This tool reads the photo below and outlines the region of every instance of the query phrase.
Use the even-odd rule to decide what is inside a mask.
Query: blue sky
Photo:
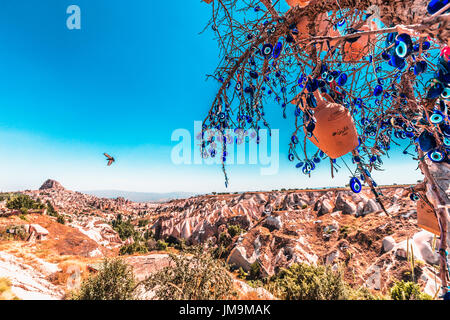
[[[211,7],[201,1],[95,0],[44,0],[2,0],[0,14],[0,190],[6,191],[38,188],[45,179],[54,178],[71,190],[112,189],[134,191],[163,192],[177,191],[206,192],[225,190],[221,166],[201,165],[175,165],[170,158],[172,148],[178,144],[170,139],[174,130],[184,128],[193,133],[194,120],[201,121],[208,111],[218,84],[213,81],[206,81],[206,74],[213,72],[219,59],[216,43],[210,30],[200,35],[208,20]],[[263,190],[345,185],[350,174],[342,169],[332,181],[329,165],[324,165],[309,179],[287,161],[288,142],[293,128],[292,113],[284,120],[279,107],[275,105],[267,111],[272,127],[280,129],[280,168],[277,175],[261,176],[259,165],[237,165],[229,167],[230,191]],[[393,183],[412,183],[421,177],[414,162],[401,154],[385,161],[386,172],[373,174],[378,184]],[[66,26],[66,7],[76,3],[81,9],[81,30],[68,30]],[[102,152],[107,152],[115,156],[118,162],[107,168]]]

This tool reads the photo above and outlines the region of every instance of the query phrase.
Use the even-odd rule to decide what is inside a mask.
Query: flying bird
[[[110,166],[114,161],[115,163],[115,161],[114,157],[111,156],[106,153],[104,153],[104,155],[107,159],[105,160],[109,160],[108,161],[107,165]]]

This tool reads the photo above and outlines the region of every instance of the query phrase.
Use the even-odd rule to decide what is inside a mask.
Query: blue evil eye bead
[[[240,82],[238,82],[235,87],[236,90],[241,90],[242,86]]]
[[[321,161],[322,160],[318,157],[314,157],[313,159],[314,163],[320,163]]]
[[[326,154],[321,150],[319,153],[319,157],[323,158],[322,159],[326,157]]]
[[[434,112],[430,117],[430,122],[433,124],[439,124],[443,122],[444,120],[444,115],[439,111],[434,111]]]
[[[386,41],[386,45],[388,46],[395,41],[396,35],[397,37],[397,32],[393,32],[395,33],[389,33],[387,36]]]
[[[319,80],[318,83],[318,87],[321,88],[325,87],[326,83],[324,80]]]
[[[418,201],[420,198],[418,194],[416,193],[411,193],[410,195],[410,199],[413,201]]]
[[[381,55],[383,60],[388,61],[391,59],[390,55],[385,51],[383,51]]]
[[[266,58],[270,56],[271,54],[272,56],[273,50],[273,46],[269,43],[265,44],[264,44],[262,48],[262,53]]]
[[[450,125],[447,125],[443,123],[443,124],[440,125],[441,130],[444,136],[449,137],[450,137]]]
[[[450,138],[448,137],[444,137],[443,139],[443,143],[444,145],[447,149],[450,148]]]
[[[257,72],[252,70],[249,74],[252,79],[256,79],[258,78],[258,74]]]
[[[383,92],[383,87],[381,85],[377,85],[374,90],[373,94],[374,96],[378,96],[382,94],[381,93]]]
[[[252,95],[254,92],[253,88],[251,87],[246,87],[244,90],[245,93]]]
[[[310,169],[309,171],[307,165],[305,165],[302,169],[303,174],[305,174],[305,175],[310,173]]]
[[[331,83],[334,79],[333,75],[330,73],[329,72],[326,78],[326,81],[329,83]]]
[[[438,97],[442,94],[444,90],[444,86],[439,82],[437,82],[429,88],[427,94],[426,98],[430,99],[434,99]]]
[[[306,127],[306,129],[308,137],[311,137],[312,135],[313,130],[314,132],[315,126],[315,122],[313,121],[309,121]]]
[[[360,158],[359,156],[355,156],[354,155],[353,160],[355,163],[359,163],[361,159]]]
[[[447,88],[444,88],[441,94],[441,98],[445,99],[449,99],[450,97],[450,87],[445,87]]]
[[[292,143],[297,144],[299,141],[296,135],[293,135],[291,138]]]
[[[288,160],[290,161],[294,161],[295,157],[294,158],[294,154],[290,153],[288,155]]]
[[[437,70],[437,72],[435,74],[435,79],[440,82],[445,84],[449,84],[450,82],[450,72],[448,72],[441,70]]]
[[[322,79],[326,80],[328,76],[328,72],[327,71],[323,71],[325,72],[322,72],[321,77]]]
[[[295,40],[293,36],[291,34],[287,34],[286,37],[286,42],[289,43],[293,43]]]
[[[434,162],[439,163],[443,161],[446,157],[446,153],[440,150],[436,149],[434,150],[430,150],[427,154],[430,160]]]
[[[366,118],[362,118],[360,121],[363,126],[366,126],[370,124],[370,123]]]
[[[308,91],[309,92],[313,92],[317,90],[319,86],[318,81],[317,79],[309,79],[306,84],[306,88]]]
[[[427,8],[428,13],[431,15],[432,15],[440,10],[446,5],[449,3],[449,0],[431,0],[428,5]]]
[[[420,149],[424,152],[427,152],[435,148],[436,146],[436,142],[434,137],[431,133],[427,131],[423,131],[421,135],[419,136],[418,141]]]
[[[404,33],[399,35],[398,35],[396,39],[396,43],[395,52],[398,57],[403,58],[404,58],[410,54],[412,50],[412,42],[411,38],[408,34]]]
[[[401,69],[406,65],[405,59],[400,57],[395,54],[392,54],[391,57],[390,61],[389,61],[392,66],[396,68]]]
[[[316,108],[317,104],[317,102],[313,94],[309,94],[306,98],[306,102],[309,107],[312,108]]]
[[[347,74],[343,73],[341,73],[337,79],[337,82],[339,86],[344,86],[346,83],[348,78]]]
[[[418,62],[414,65],[414,73],[415,75],[419,75],[421,73],[426,72],[428,66],[426,62],[427,61],[422,60]]]
[[[359,179],[355,177],[352,177],[350,180],[350,186],[351,190],[355,193],[360,193],[362,189],[362,185]]]
[[[424,41],[422,44],[422,50],[426,50],[430,49],[431,45],[432,44],[428,41]]]
[[[370,156],[370,162],[372,163],[376,161],[377,160],[376,156],[372,156],[371,158]]]
[[[347,20],[344,19],[340,20],[337,24],[338,27],[340,27],[344,25],[346,21]]]
[[[304,162],[303,161],[299,161],[301,162],[297,163],[295,167],[298,168],[300,168],[304,166]]]
[[[279,57],[282,51],[283,45],[281,42],[278,42],[273,50],[273,58],[276,59]]]

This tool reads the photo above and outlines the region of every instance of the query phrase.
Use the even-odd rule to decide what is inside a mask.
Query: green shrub
[[[283,269],[276,275],[271,278],[269,283],[266,285],[267,289],[280,298],[287,300],[344,300],[349,298],[348,286],[344,280],[341,271],[336,272],[325,266],[312,266],[305,264],[292,264],[288,269]]]
[[[136,231],[133,224],[132,225],[130,221],[123,221],[121,216],[120,213],[117,217],[117,219],[112,221],[112,226],[114,230],[118,232],[119,236],[122,240],[125,240],[131,237],[135,240],[139,240],[140,236],[138,231]]]
[[[57,212],[54,208],[52,204],[51,204],[49,200],[47,200],[46,204],[47,210],[47,214],[51,216],[57,217],[58,213]]]
[[[167,250],[168,246],[168,244],[163,240],[158,240],[156,244],[156,248],[157,250],[161,250],[162,251]]]
[[[233,287],[233,281],[224,264],[221,260],[214,259],[211,255],[200,248],[196,248],[194,255],[186,255],[188,254],[176,255],[170,254],[171,266],[166,267],[155,273],[142,282],[146,290],[152,290],[155,294],[155,298],[161,300],[210,300],[229,299],[234,296]]]
[[[391,297],[394,300],[432,300],[431,296],[425,293],[421,292],[419,285],[413,282],[406,282],[402,280],[395,283],[390,291]]]
[[[228,232],[231,237],[232,238],[233,238],[237,235],[239,235],[245,232],[240,226],[241,225],[230,225],[228,228]]]
[[[134,293],[135,283],[132,267],[128,265],[120,259],[106,259],[104,260],[100,269],[97,274],[91,276],[82,282],[81,286],[78,292],[74,293],[71,298],[75,300],[129,300],[137,298]]]
[[[57,222],[61,224],[65,224],[65,219],[63,215],[59,215],[58,213],[57,218]]]
[[[44,205],[39,201],[34,201],[30,196],[22,194],[17,194],[12,197],[6,202],[6,206],[8,209],[15,210],[20,210],[23,212],[22,210],[27,209],[43,209]]]
[[[255,280],[259,278],[260,276],[260,265],[258,261],[256,261],[252,264],[251,264],[248,278],[251,280]]]
[[[122,255],[130,255],[136,253],[147,253],[148,251],[147,247],[146,245],[141,243],[142,242],[134,242],[134,243],[127,245],[122,246],[119,251],[119,254]]]
[[[138,225],[139,227],[143,227],[149,224],[149,220],[147,219],[143,219],[145,220],[139,220]]]

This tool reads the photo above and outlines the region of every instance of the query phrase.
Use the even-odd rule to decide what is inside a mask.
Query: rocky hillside
[[[409,199],[409,192],[403,187],[392,187],[382,188],[384,205],[389,216],[383,211],[368,190],[355,194],[345,189],[248,193],[233,195],[202,196],[184,200],[176,200],[158,206],[154,211],[160,217],[151,227],[157,237],[185,239],[190,244],[209,242],[220,246],[221,238],[229,232],[229,227],[238,225],[245,232],[234,237],[227,258],[228,263],[248,271],[255,262],[259,263],[261,276],[269,276],[274,274],[282,267],[301,262],[326,264],[335,267],[344,266],[346,279],[351,283],[365,286],[384,293],[397,279],[410,280],[411,267],[407,259],[407,254],[413,253],[418,267],[414,275],[429,295],[434,296],[440,286],[439,279],[435,275],[435,268],[438,264],[438,255],[435,248],[436,242],[434,235],[417,227],[416,203]]]
[[[195,196],[188,199],[175,200],[160,204],[131,202],[122,198],[106,199],[67,190],[55,181],[47,180],[39,190],[21,192],[42,203],[50,203],[65,220],[64,225],[54,216],[36,213],[25,215],[0,215],[0,278],[8,278],[11,283],[12,292],[21,299],[61,299],[69,289],[68,285],[75,269],[87,276],[90,265],[97,263],[105,256],[117,256],[121,246],[132,243],[132,239],[122,239],[110,223],[120,215],[128,216],[139,232],[150,231],[155,240],[176,241],[189,245],[202,244],[216,250],[233,268],[249,271],[257,265],[260,278],[270,276],[294,263],[322,264],[343,268],[345,280],[356,286],[364,285],[374,292],[385,293],[397,279],[416,280],[429,295],[435,296],[441,283],[436,273],[438,262],[436,247],[437,240],[434,235],[417,227],[416,203],[409,199],[409,191],[403,186],[382,187],[385,213],[367,190],[355,194],[346,189],[296,190]],[[168,264],[168,255],[162,251],[123,256],[134,268],[137,277],[142,278]],[[8,235],[9,230],[29,230],[32,225],[38,225],[49,233],[42,238],[31,243],[27,237],[19,238]],[[255,290],[236,278],[235,285],[244,296],[250,292],[261,298],[274,298],[261,288]],[[413,271],[409,259],[412,255],[415,261]]]

